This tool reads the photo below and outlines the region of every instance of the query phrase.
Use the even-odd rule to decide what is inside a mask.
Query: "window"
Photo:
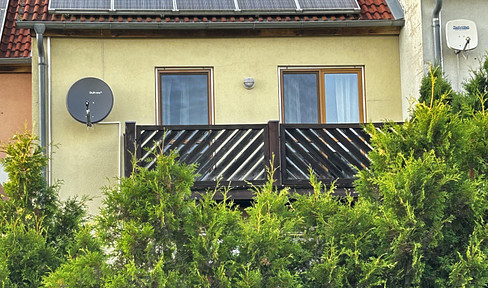
[[[189,69],[185,70],[168,69],[158,70],[159,98],[159,120],[162,125],[204,125],[212,123],[211,79],[212,73],[211,69]]]
[[[357,123],[364,122],[364,102],[362,74],[362,68],[320,68],[315,69],[281,69],[281,85],[282,121],[285,123]]]

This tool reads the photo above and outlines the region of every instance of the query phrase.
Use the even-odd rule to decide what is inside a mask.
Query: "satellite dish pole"
[[[87,101],[85,102],[86,108],[86,123],[87,127],[92,127],[91,119],[89,118],[91,118],[89,104],[90,104],[89,101]]]

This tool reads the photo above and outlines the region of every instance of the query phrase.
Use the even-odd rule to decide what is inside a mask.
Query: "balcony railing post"
[[[124,153],[124,173],[125,177],[129,177],[133,170],[132,160],[135,155],[136,151],[136,123],[134,120],[125,122],[124,145],[125,146]]]
[[[265,152],[264,150],[266,166],[270,167],[268,166],[271,162],[274,169],[275,169],[274,176],[274,184],[278,186],[282,185],[281,184],[280,159],[280,126],[279,121],[269,121],[265,129],[264,140],[264,146]]]

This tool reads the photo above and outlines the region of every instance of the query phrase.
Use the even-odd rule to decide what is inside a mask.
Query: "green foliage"
[[[481,60],[479,68],[472,71],[471,76],[463,85],[466,93],[459,98],[459,104],[457,108],[461,113],[462,117],[471,117],[478,112],[484,112],[488,106],[488,96],[487,98],[488,90],[488,59],[486,54],[485,57]]]
[[[299,231],[303,231],[302,246],[307,253],[302,259],[306,273],[302,276],[306,287],[369,287],[382,286],[385,282],[383,277],[385,270],[392,266],[383,255],[377,253],[377,233],[374,221],[377,209],[368,202],[358,200],[353,203],[353,198],[349,196],[345,199],[340,199],[331,195],[335,188],[331,186],[328,191],[323,192],[321,184],[316,182],[315,176],[311,174],[311,182],[314,189],[313,194],[297,196],[297,200],[293,204],[297,214],[304,219]]]
[[[187,217],[185,220],[185,230],[188,236],[188,247],[190,255],[188,280],[189,286],[196,287],[234,287],[233,279],[238,271],[236,265],[240,247],[239,239],[242,239],[243,233],[240,228],[241,213],[232,206],[232,202],[227,197],[227,193],[223,191],[224,200],[219,202],[213,200],[214,195],[220,191],[215,191],[204,194],[198,204]]]
[[[22,218],[27,221],[26,224],[39,225],[41,221],[47,227],[53,227],[55,215],[57,211],[57,192],[56,187],[47,185],[43,172],[43,168],[47,166],[47,159],[44,155],[41,147],[36,143],[37,137],[27,132],[26,133],[14,135],[11,142],[1,147],[2,151],[8,155],[2,161],[6,171],[9,176],[9,181],[4,184],[4,190],[9,201],[0,201],[0,209],[3,221],[12,222],[16,218]],[[23,217],[28,214],[28,217]]]
[[[262,187],[256,190],[255,200],[250,208],[245,209],[249,217],[241,222],[241,228],[244,234],[239,247],[239,258],[241,263],[250,263],[250,265],[242,267],[248,271],[252,271],[254,276],[254,282],[260,283],[264,286],[273,287],[300,287],[299,275],[301,266],[300,261],[301,248],[299,243],[298,226],[301,221],[301,217],[295,217],[293,207],[289,207],[289,193],[288,189],[277,191],[273,185],[273,169],[269,174],[267,183]],[[239,285],[243,285],[242,281],[238,281]]]
[[[366,127],[374,149],[369,155],[371,167],[359,173],[356,188],[359,198],[333,196],[334,187],[324,188],[311,171],[312,192],[306,195],[293,194],[288,188],[278,190],[273,184],[273,171],[271,167],[266,185],[256,188],[253,204],[243,211],[237,209],[225,190],[208,191],[198,199],[192,199],[190,190],[194,179],[194,167],[179,163],[175,152],[156,156],[156,168],[151,171],[136,165],[132,177],[121,179],[120,185],[106,187],[104,205],[93,225],[79,226],[84,216],[78,201],[69,201],[60,206],[57,199],[55,188],[45,186],[42,177],[37,177],[45,159],[34,150],[21,148],[33,157],[30,162],[10,159],[7,163],[25,163],[11,169],[37,170],[30,179],[18,174],[7,189],[10,200],[3,202],[0,248],[0,283],[7,287],[34,287],[42,282],[45,287],[488,287],[488,178],[488,117],[485,113],[483,98],[488,70],[483,67],[466,85],[479,88],[468,90],[466,95],[454,93],[440,71],[435,68],[423,81],[420,100],[411,119],[401,125],[388,123],[380,130],[372,125]],[[217,193],[222,193],[224,201],[212,200]],[[468,101],[470,96],[480,100],[478,104]],[[38,199],[44,199],[49,205],[38,205]]]
[[[420,93],[419,102],[431,107],[431,106],[440,101],[447,103],[451,103],[452,99],[456,98],[457,94],[453,91],[451,85],[444,76],[443,72],[441,71],[440,67],[433,67],[429,67],[429,72],[427,76],[423,78],[420,89]]]
[[[102,287],[104,275],[108,273],[107,257],[102,250],[102,244],[98,237],[94,237],[91,233],[93,227],[88,225],[74,233],[74,240],[70,242],[68,249],[68,261],[63,263],[53,272],[43,279],[42,284],[46,287]]]
[[[73,235],[79,228],[85,216],[84,203],[77,200],[59,201],[57,186],[48,186],[42,170],[47,166],[47,159],[37,141],[36,137],[27,131],[21,134],[15,135],[10,143],[2,145],[1,149],[7,156],[1,161],[9,175],[9,181],[3,185],[7,198],[0,200],[0,250],[0,284],[6,287],[39,287],[42,277],[60,265],[66,258],[66,252]]]
[[[15,221],[3,227],[4,233],[0,240],[0,270],[0,286],[11,287],[39,287],[40,285],[42,276],[47,274],[52,269],[58,266],[61,261],[53,247],[47,244],[45,236],[39,232],[28,228],[20,221]]]
[[[478,106],[465,102],[468,96],[452,93],[435,69],[424,81],[423,94],[411,120],[401,125],[389,123],[380,132],[372,126],[368,127],[374,149],[369,155],[371,162],[371,169],[360,171],[356,189],[361,195],[361,201],[370,202],[379,209],[375,222],[378,237],[377,254],[385,253],[387,261],[395,264],[386,276],[388,286],[399,287],[482,287],[488,284],[483,264],[488,251],[484,245],[486,240],[485,224],[476,224],[488,217],[487,208],[486,156],[488,152],[486,142],[487,119],[482,103]],[[478,73],[469,85],[477,85],[483,81]],[[425,89],[432,84],[434,89]]]
[[[486,240],[488,237],[488,228],[483,222],[477,224],[473,233],[470,237],[468,246],[466,248],[466,252],[462,254],[458,253],[459,257],[459,261],[455,263],[449,276],[449,285],[452,287],[485,287],[488,282],[488,257],[487,252],[488,252]]]
[[[117,274],[112,276],[114,283],[122,283],[128,287],[133,286],[138,287],[164,284],[160,278],[166,275],[170,269],[187,268],[188,253],[185,248],[189,241],[185,234],[184,225],[184,219],[195,209],[194,201],[187,201],[191,194],[190,190],[194,180],[193,167],[176,163],[176,152],[166,156],[158,156],[155,170],[149,170],[138,167],[131,177],[122,179],[119,187],[106,187],[104,205],[97,220],[98,225],[97,232],[106,245],[114,262],[113,267]],[[176,282],[180,281],[177,274]]]

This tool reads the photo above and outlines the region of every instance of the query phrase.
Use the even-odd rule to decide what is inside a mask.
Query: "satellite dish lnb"
[[[462,19],[458,19],[447,22],[446,27],[446,41],[449,48],[459,52],[460,51],[466,51],[471,50],[476,48],[478,44],[478,38],[476,25],[473,21]]]
[[[108,116],[112,109],[114,100],[112,91],[108,85],[103,80],[92,77],[88,77],[76,81],[70,88],[67,95],[67,108],[72,117],[76,120],[89,126],[93,123],[99,122],[103,120]]]

